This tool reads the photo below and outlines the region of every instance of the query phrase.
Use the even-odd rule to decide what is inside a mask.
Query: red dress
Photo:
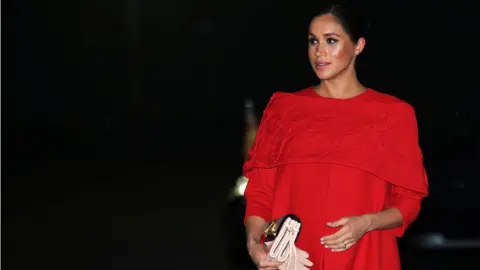
[[[369,89],[357,96],[349,99],[322,98],[310,87],[294,93],[277,92],[272,97],[264,112],[255,142],[250,152],[248,161],[244,165],[244,174],[249,180],[245,193],[246,203],[246,217],[259,216],[269,221],[290,213],[296,214],[302,221],[302,229],[296,246],[309,252],[315,270],[399,270],[400,264],[396,238],[402,236],[406,228],[418,215],[421,201],[428,193],[428,187],[421,150],[418,143],[418,132],[414,110],[409,104],[394,97]],[[397,207],[403,216],[403,225],[393,229],[372,231],[364,235],[355,245],[343,252],[333,252],[320,244],[320,238],[333,233],[339,229],[326,227],[326,221],[335,221],[343,217],[377,212],[390,207]]]

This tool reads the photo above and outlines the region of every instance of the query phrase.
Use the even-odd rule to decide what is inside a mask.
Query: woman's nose
[[[318,46],[317,47],[315,52],[315,56],[318,57],[326,56],[327,52],[326,54],[326,48],[324,46],[320,45]]]

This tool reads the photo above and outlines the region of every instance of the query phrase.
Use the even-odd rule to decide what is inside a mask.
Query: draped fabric
[[[417,217],[422,199],[428,195],[428,185],[421,150],[418,144],[418,132],[414,110],[409,104],[394,97],[369,89],[356,97],[348,99],[335,99],[321,97],[310,87],[294,93],[275,92],[265,110],[254,142],[244,166],[244,174],[249,180],[245,191],[246,205],[246,217],[259,216],[269,221],[290,213],[295,214],[302,220],[302,228],[297,245],[308,252],[316,270],[400,270],[396,238],[402,236],[407,228]],[[364,235],[357,244],[343,252],[332,252],[320,244],[320,237],[335,233],[336,229],[327,227],[325,222],[338,220],[342,217],[376,212],[395,206],[402,213],[402,225],[394,229],[372,231]]]

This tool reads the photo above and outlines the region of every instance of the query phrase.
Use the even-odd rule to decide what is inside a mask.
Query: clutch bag
[[[264,243],[270,246],[269,255],[270,258],[282,263],[290,259],[295,259],[296,255],[296,250],[295,243],[299,236],[301,227],[301,222],[299,218],[292,214],[290,214],[271,222],[267,228],[264,233]]]

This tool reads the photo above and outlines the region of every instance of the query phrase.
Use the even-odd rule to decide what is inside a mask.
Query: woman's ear
[[[361,37],[363,38],[359,38],[355,46],[355,55],[359,55],[364,49],[366,44],[366,42],[365,38]]]

